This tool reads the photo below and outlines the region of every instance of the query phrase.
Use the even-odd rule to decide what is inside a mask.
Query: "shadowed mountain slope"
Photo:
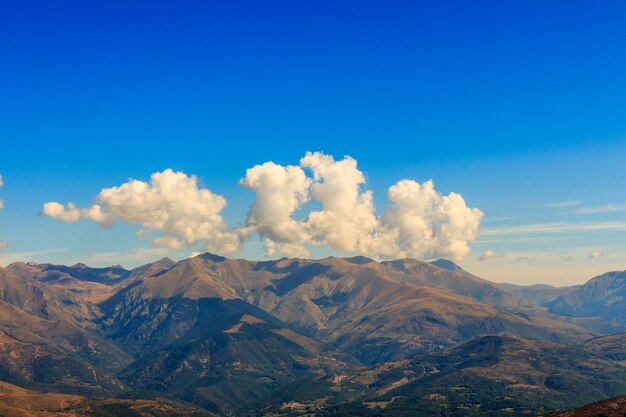
[[[573,290],[554,299],[547,303],[546,306],[556,313],[574,316],[595,317],[601,317],[607,320],[614,321],[626,324],[626,271],[616,271],[601,275],[590,280],[586,283],[573,289]]]

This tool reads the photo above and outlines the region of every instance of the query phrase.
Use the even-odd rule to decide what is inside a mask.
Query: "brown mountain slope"
[[[164,258],[141,266],[129,271],[119,266],[103,268],[92,268],[82,264],[78,264],[71,266],[17,262],[7,266],[7,270],[22,278],[32,281],[44,283],[53,288],[70,292],[79,295],[82,301],[95,303],[100,302],[108,298],[121,288],[145,277],[149,277],[173,266],[175,262],[168,258]]]
[[[617,334],[604,336],[591,339],[581,345],[587,350],[594,353],[606,356],[619,361],[626,361],[626,333]]]
[[[569,340],[582,341],[594,336],[582,328],[540,316],[518,315],[475,300],[481,298],[517,308],[526,304],[482,280],[463,272],[446,270],[431,264],[408,260],[381,264],[365,258],[328,258],[318,261],[294,259],[260,262],[233,260],[209,254],[205,254],[176,263],[173,267],[150,278],[141,280],[121,291],[101,305],[109,317],[101,323],[106,326],[125,321],[125,315],[146,303],[141,300],[165,300],[176,298],[195,300],[206,298],[242,299],[255,305],[297,328],[300,333],[315,337],[353,354],[368,362],[377,362],[413,352],[452,345],[482,333],[501,333],[545,340],[564,341]],[[158,317],[172,314],[166,310],[158,313]],[[465,295],[454,294],[449,287]],[[150,328],[157,328],[154,322]]]
[[[75,321],[88,324],[96,315],[92,304],[82,298],[78,294],[27,278],[21,277],[6,269],[0,267],[0,300],[13,305],[26,312],[45,319]]]
[[[71,322],[58,320],[47,320],[29,314],[9,304],[0,301],[0,380],[10,381],[24,386],[43,387],[73,392],[103,392],[119,390],[122,385],[112,376],[130,362],[130,357],[110,342],[99,337]]]
[[[98,399],[57,393],[41,393],[24,389],[4,382],[0,382],[0,416],[5,417],[129,417],[209,417],[214,415],[188,406],[183,406],[162,400],[128,400],[109,398],[102,398]]]
[[[515,337],[484,335],[449,349],[413,357],[408,360],[386,364],[355,379],[366,382],[374,393],[370,402],[387,404],[382,415],[391,417],[410,415],[440,415],[439,410],[446,410],[446,416],[514,416],[535,415],[541,412],[563,409],[626,392],[626,368],[614,361],[588,352],[583,349],[557,343],[533,341]]]

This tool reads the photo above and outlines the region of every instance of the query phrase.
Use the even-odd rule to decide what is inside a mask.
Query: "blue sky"
[[[349,154],[357,160],[382,211],[386,189],[400,179],[433,180],[442,195],[454,191],[485,213],[481,233],[461,265],[482,276],[499,281],[565,283],[579,282],[609,269],[625,269],[626,175],[626,5],[622,2],[431,2],[197,2],[54,2],[6,1],[0,14],[0,91],[0,172],[5,182],[0,194],[6,205],[0,213],[0,239],[10,244],[0,254],[0,264],[26,258],[40,261],[135,265],[164,252],[135,237],[136,227],[118,223],[109,230],[87,220],[66,224],[36,215],[46,201],[74,202],[85,208],[102,188],[119,185],[131,178],[147,180],[151,173],[170,168],[199,176],[202,185],[229,200],[222,214],[230,226],[243,221],[254,195],[236,184],[248,168],[267,161],[294,165],[308,151],[321,151],[339,158]],[[259,243],[250,240],[239,256],[263,258]],[[185,257],[193,248],[170,252],[171,257]],[[487,250],[499,255],[482,261],[477,258]],[[331,249],[316,248],[313,255],[325,256]],[[578,202],[568,206],[548,205],[561,202]]]

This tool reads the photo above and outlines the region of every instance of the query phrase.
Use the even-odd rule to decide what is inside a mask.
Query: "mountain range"
[[[626,393],[626,319],[624,301],[626,271],[605,273],[580,286],[563,288],[496,284],[468,273],[447,259],[429,262],[407,259],[380,262],[364,257],[254,261],[226,258],[208,253],[177,262],[166,258],[128,271],[122,267],[92,268],[80,263],[72,266],[19,262],[0,269],[0,380],[5,384],[0,407],[15,407],[15,397],[48,396],[53,404],[71,397],[71,415],[90,415],[355,416],[445,415],[450,416],[515,416],[553,412]],[[13,415],[39,415],[35,409],[23,409]]]

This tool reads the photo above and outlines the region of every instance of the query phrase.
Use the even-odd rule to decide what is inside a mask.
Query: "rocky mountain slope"
[[[111,398],[118,395],[143,399],[152,416],[168,408],[157,399],[165,397],[192,404],[217,415],[284,416],[380,416],[437,415],[445,408],[447,415],[519,415],[564,409],[571,405],[626,393],[623,334],[606,335],[626,328],[601,318],[565,316],[533,302],[552,303],[585,287],[555,290],[551,296],[539,297],[540,289],[498,285],[472,275],[448,260],[425,262],[408,259],[380,262],[364,257],[261,261],[229,259],[208,253],[178,262],[165,259],[130,270],[115,266],[108,268],[17,263],[0,270],[0,380],[41,391],[106,397],[110,400],[86,400],[101,416],[117,409],[135,413],[139,404]],[[616,290],[604,290],[582,300],[595,300],[597,294],[617,294]],[[615,284],[620,276],[609,276]]]

